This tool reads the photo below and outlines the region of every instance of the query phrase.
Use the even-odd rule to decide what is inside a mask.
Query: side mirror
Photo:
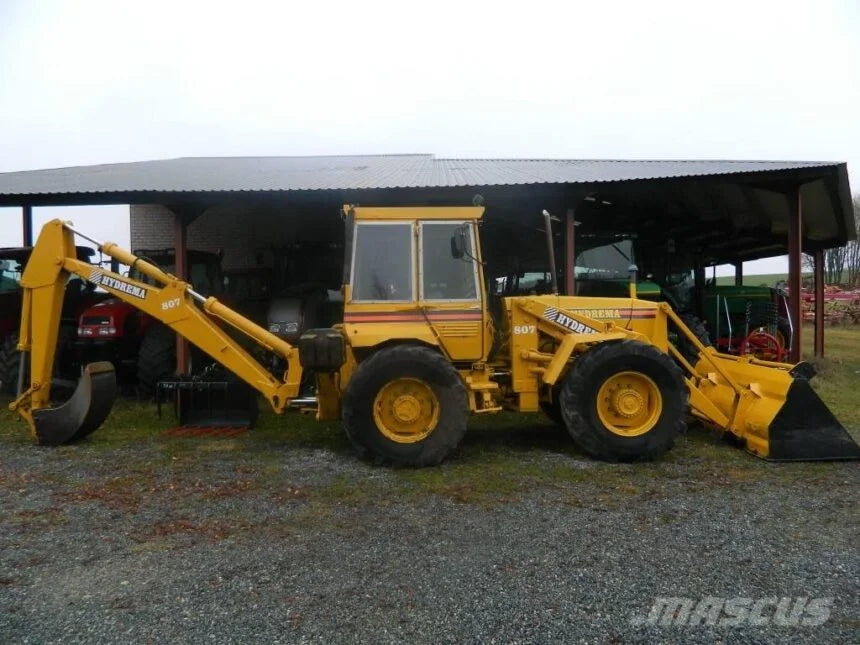
[[[450,238],[452,258],[460,259],[465,256],[467,247],[465,231],[459,230]]]

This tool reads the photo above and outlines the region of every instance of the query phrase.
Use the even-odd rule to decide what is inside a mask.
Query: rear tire
[[[53,401],[65,401],[75,389],[70,381],[76,382],[79,376],[80,368],[73,359],[71,348],[71,330],[60,327],[52,372],[52,386],[51,397]],[[4,339],[0,345],[0,393],[17,395],[17,391],[19,368],[23,354],[17,350],[18,334],[12,334]],[[24,389],[30,388],[30,363],[28,354],[25,364],[24,381]]]
[[[599,343],[575,360],[565,380],[561,398],[561,410],[569,433],[580,447],[591,456],[602,460],[627,462],[653,459],[670,449],[675,439],[684,429],[689,394],[680,369],[669,356],[651,345],[635,341]]]
[[[3,339],[2,344],[0,344],[0,392],[7,394],[17,394],[17,386],[19,367],[21,358],[21,354],[17,349],[17,344],[18,338],[15,333]]]
[[[146,396],[154,396],[158,381],[169,379],[176,373],[176,334],[167,327],[159,325],[149,329],[141,342],[138,354],[137,374],[138,386],[141,393]]]
[[[682,321],[690,330],[698,341],[706,347],[713,346],[709,334],[709,333],[702,320],[696,316],[691,314],[681,314],[680,317]],[[698,360],[699,351],[691,341],[684,335],[679,333],[677,348],[683,357],[695,367]]]
[[[466,430],[469,407],[466,389],[458,372],[443,356],[429,348],[411,345],[399,345],[380,350],[361,363],[350,378],[342,406],[343,425],[347,435],[361,457],[369,459],[378,464],[419,467],[439,464],[456,449]]]

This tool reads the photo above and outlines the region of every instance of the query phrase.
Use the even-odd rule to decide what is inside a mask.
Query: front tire
[[[456,449],[466,430],[469,406],[466,390],[461,377],[447,359],[429,348],[411,345],[397,345],[380,350],[360,364],[351,377],[344,397],[342,409],[343,425],[347,435],[361,457],[369,459],[378,464],[418,467],[438,465]]]
[[[602,460],[627,462],[654,459],[671,448],[675,439],[684,429],[689,394],[680,369],[669,356],[651,345],[635,341],[599,343],[575,360],[565,380],[561,398],[561,410],[569,433],[580,447],[591,456]]]
[[[559,397],[559,392],[555,387],[552,396],[552,401],[540,401],[539,405],[543,413],[558,426],[564,427],[564,424]]]

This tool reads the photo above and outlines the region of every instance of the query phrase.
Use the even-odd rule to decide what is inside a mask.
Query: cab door
[[[479,267],[479,251],[477,247],[474,221],[426,220],[418,222],[418,305],[448,354],[455,361],[480,361],[484,353],[484,328],[486,323],[482,305],[484,296]],[[465,252],[458,258],[452,248],[452,238],[459,236],[465,243]]]

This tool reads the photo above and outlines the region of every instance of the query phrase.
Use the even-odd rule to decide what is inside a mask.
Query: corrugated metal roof
[[[520,159],[437,159],[430,154],[398,155],[287,157],[224,157],[184,158],[4,173],[0,173],[0,195],[34,195],[88,193],[254,191],[340,190],[580,183],[610,182],[774,171],[833,166],[835,162],[788,161],[630,160]]]

